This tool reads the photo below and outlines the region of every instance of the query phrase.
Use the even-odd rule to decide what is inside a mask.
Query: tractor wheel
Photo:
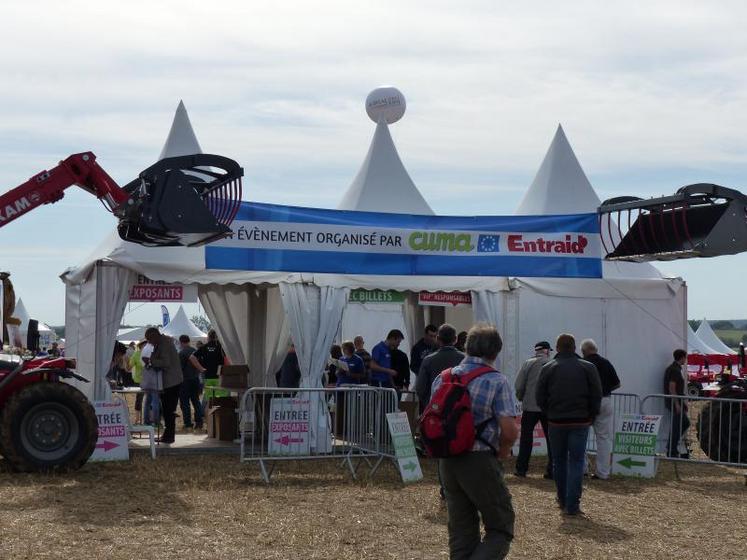
[[[700,413],[697,424],[697,434],[701,449],[713,461],[747,464],[747,413],[742,403],[712,401],[707,404]],[[733,394],[726,393],[718,396],[724,398],[732,398],[745,399],[745,394],[740,391]]]
[[[58,382],[38,382],[30,385],[8,399],[2,414],[2,429],[0,435],[0,446],[3,450],[5,458],[15,470],[26,472],[43,472],[77,470],[86,462],[94,450],[97,441],[98,425],[94,408],[80,391],[69,385]]]
[[[691,382],[692,383],[688,383],[687,390],[687,395],[693,397],[702,396],[702,389],[700,384]]]

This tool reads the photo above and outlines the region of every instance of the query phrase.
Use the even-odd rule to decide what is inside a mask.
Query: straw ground
[[[392,467],[387,465],[373,480],[351,481],[336,465],[329,462],[281,464],[268,487],[259,480],[256,466],[239,464],[234,456],[164,456],[153,462],[139,454],[128,464],[87,464],[82,471],[66,476],[21,475],[0,471],[0,558],[214,559],[331,559],[432,559],[447,558],[446,512],[438,500],[434,464],[424,462],[425,482],[403,487]],[[617,480],[585,483],[584,505],[589,520],[567,520],[560,516],[553,502],[553,486],[534,471],[527,480],[508,477],[517,515],[517,532],[510,559],[625,558],[731,559],[744,556],[747,519],[747,488],[738,472],[718,467],[689,465],[680,468],[681,481],[675,479],[672,467],[664,464],[656,481]]]

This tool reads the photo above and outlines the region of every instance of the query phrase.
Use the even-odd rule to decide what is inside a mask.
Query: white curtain
[[[266,368],[262,385],[271,387],[276,385],[275,372],[280,368],[288,349],[290,342],[290,333],[287,319],[284,310],[279,288],[274,286],[267,289],[267,318],[265,354]]]
[[[471,292],[474,315],[476,322],[483,322],[488,323],[500,328],[501,324],[502,306],[502,292],[476,291]]]
[[[322,387],[322,373],[329,354],[329,349],[339,329],[348,294],[348,288],[320,287],[308,284],[294,284],[280,283],[280,292],[291,336],[295,346],[301,372],[301,387],[317,388]],[[311,417],[318,420],[312,425],[311,446],[318,453],[325,453],[331,451],[331,437],[329,429],[329,415],[323,399],[311,398]]]
[[[95,316],[95,333],[77,331],[79,338],[95,336],[95,374],[93,387],[95,400],[110,400],[111,392],[107,381],[105,377],[111,363],[116,335],[120,325],[129,296],[130,289],[137,279],[137,275],[134,271],[124,268],[112,263],[98,262],[95,268],[96,295]]]
[[[418,293],[412,292],[408,292],[405,299],[404,308],[405,325],[407,333],[407,338],[413,346],[421,337],[424,331],[425,325],[425,318],[424,307],[419,304]]]

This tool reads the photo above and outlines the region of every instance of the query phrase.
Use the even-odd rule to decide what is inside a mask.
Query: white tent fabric
[[[199,154],[203,153],[193,129],[187,112],[184,103],[180,100],[168,135],[163,148],[159,156],[159,160],[170,157],[175,157],[185,155]]]
[[[716,351],[702,341],[688,323],[687,330],[687,338],[688,346],[687,350],[689,354],[717,355],[722,353]]]
[[[138,342],[142,341],[145,337],[144,334],[148,327],[144,326],[131,328],[119,329],[116,336],[116,340],[121,342],[128,343],[133,341]]]
[[[340,328],[344,308],[349,290],[336,288],[321,287],[305,284],[293,284],[281,283],[279,287],[301,373],[301,387],[317,388],[322,387],[322,375],[329,353],[329,349]],[[311,445],[317,452],[329,452],[331,448],[331,439],[329,431],[328,411],[320,394],[318,398],[311,398],[312,418],[317,418],[316,424],[312,424]]]
[[[191,340],[207,340],[207,334],[201,331],[187,316],[182,305],[181,304],[178,310],[167,326],[161,329],[162,333],[177,339],[182,335],[186,335],[190,337]]]
[[[561,125],[558,125],[555,135],[534,179],[516,211],[516,215],[542,215],[587,213],[596,212],[601,202],[581,166],[569,142]],[[603,274],[604,278],[661,278],[657,269],[649,263],[634,263],[618,261],[605,261]]]
[[[704,318],[696,331],[698,338],[719,354],[730,354],[732,355],[737,353],[722,342],[715,333],[706,319]]]
[[[391,137],[388,126],[384,120],[379,120],[368,153],[358,173],[337,208],[343,210],[360,210],[378,212],[394,212],[430,215],[434,213],[415,185],[404,167]]]
[[[661,368],[671,360],[671,350],[686,345],[686,287],[680,279],[666,279],[649,263],[605,262],[602,279],[566,279],[520,278],[509,280],[510,291],[494,299],[493,310],[501,302],[500,317],[495,320],[510,345],[503,350],[503,370],[512,378],[523,360],[531,356],[534,342],[548,339],[552,344],[559,333],[568,332],[575,335],[579,343],[584,338],[594,338],[601,352],[613,362],[621,375],[622,391],[643,395],[659,391]],[[517,210],[518,215],[563,214],[596,211],[600,201],[574,153],[560,125],[532,183]],[[480,309],[481,299],[478,295],[476,312]]]

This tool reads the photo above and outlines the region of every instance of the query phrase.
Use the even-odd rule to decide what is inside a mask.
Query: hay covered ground
[[[446,559],[446,513],[438,501],[434,463],[424,462],[425,482],[404,487],[393,468],[387,465],[373,480],[352,481],[334,462],[286,463],[277,468],[270,487],[261,483],[256,466],[239,464],[233,456],[168,456],[154,462],[139,453],[130,463],[86,465],[82,471],[66,476],[21,475],[0,471],[0,558],[215,559],[320,559],[334,558],[397,559]],[[508,478],[517,514],[517,533],[510,559],[744,558],[747,521],[747,488],[740,473],[719,467],[690,465],[680,466],[681,481],[675,479],[673,467],[666,463],[655,481],[620,480],[586,483],[583,506],[591,519],[564,519],[553,505],[553,486],[535,470],[528,479]]]

